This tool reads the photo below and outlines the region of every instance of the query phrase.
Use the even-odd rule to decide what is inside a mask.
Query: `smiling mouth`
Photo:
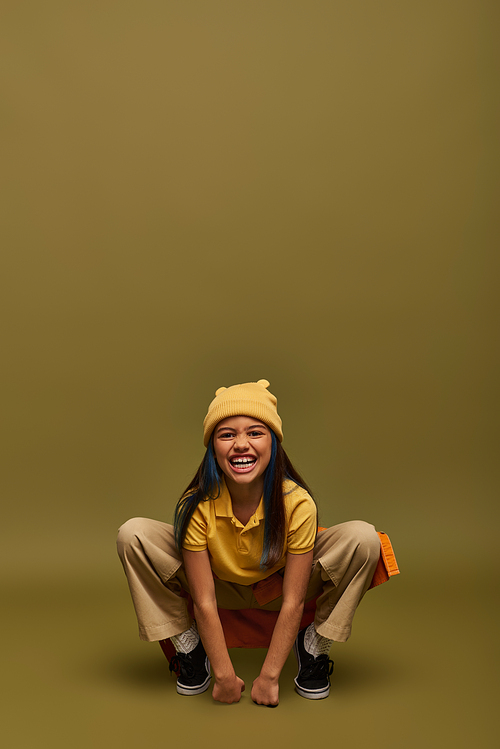
[[[250,457],[239,457],[230,459],[230,464],[233,469],[238,472],[246,472],[252,470],[252,469],[256,462],[256,458]]]

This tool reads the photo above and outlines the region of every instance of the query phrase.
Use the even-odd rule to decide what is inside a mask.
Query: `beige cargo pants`
[[[126,574],[138,621],[140,639],[148,641],[162,640],[187,630],[192,624],[187,608],[186,599],[180,596],[181,589],[190,592],[181,558],[174,541],[173,525],[146,518],[133,518],[120,527],[117,542],[118,551]],[[350,634],[355,610],[371,582],[380,556],[380,540],[373,526],[362,521],[349,521],[321,531],[317,536],[310,579],[306,600],[319,596],[316,604],[315,627],[319,634],[338,642],[345,642]],[[229,609],[261,608],[275,611],[281,608],[281,596],[262,606],[258,604],[251,587],[214,579],[218,607]]]

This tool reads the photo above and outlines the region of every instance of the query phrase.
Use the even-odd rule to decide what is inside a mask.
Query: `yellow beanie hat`
[[[232,416],[251,416],[263,422],[273,430],[281,443],[283,437],[282,422],[277,412],[277,398],[267,390],[270,384],[267,380],[262,379],[257,382],[239,384],[228,387],[222,387],[217,390],[215,399],[211,402],[206,416],[203,423],[204,433],[204,446],[208,445],[213,430],[219,421]]]

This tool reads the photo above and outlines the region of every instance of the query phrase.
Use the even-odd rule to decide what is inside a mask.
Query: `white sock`
[[[314,623],[311,623],[306,630],[304,638],[304,647],[307,652],[315,657],[324,654],[328,655],[330,649],[333,641],[317,633],[314,626]]]
[[[193,621],[192,626],[184,632],[174,636],[170,637],[170,639],[174,646],[177,652],[188,653],[195,649],[200,639],[197,629],[196,622]]]

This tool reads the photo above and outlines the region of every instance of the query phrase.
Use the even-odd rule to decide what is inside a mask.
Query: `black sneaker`
[[[184,695],[194,695],[201,694],[209,688],[211,679],[210,668],[210,663],[200,638],[197,646],[191,652],[187,653],[177,652],[170,662],[169,670],[177,672],[177,693]]]
[[[329,695],[330,687],[330,681],[329,677],[333,670],[333,661],[328,658],[326,654],[315,657],[306,651],[304,647],[305,628],[299,632],[294,644],[294,651],[297,658],[299,669],[297,676],[294,680],[297,693],[301,696],[308,699],[321,699],[325,698]]]

